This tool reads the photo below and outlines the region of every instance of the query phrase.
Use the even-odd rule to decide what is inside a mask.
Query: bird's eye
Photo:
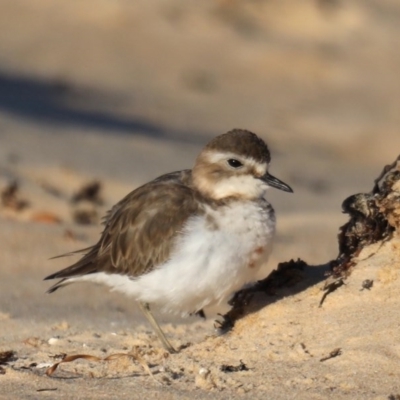
[[[234,168],[239,168],[243,166],[243,164],[239,161],[235,159],[228,159],[228,161],[227,161],[230,166]]]

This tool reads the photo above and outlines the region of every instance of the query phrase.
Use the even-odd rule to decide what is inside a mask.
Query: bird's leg
[[[140,302],[139,303],[140,308],[147,319],[158,336],[163,346],[168,352],[172,354],[177,352],[170,343],[163,332],[150,310],[149,304]]]

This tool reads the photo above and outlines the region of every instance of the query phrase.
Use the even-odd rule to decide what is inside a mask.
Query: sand
[[[345,284],[329,295],[319,308],[329,262],[338,255],[337,233],[347,218],[341,211],[341,202],[351,194],[370,191],[383,166],[393,161],[400,152],[399,116],[400,100],[399,80],[400,8],[396,1],[301,2],[177,1],[58,1],[39,0],[31,5],[19,0],[1,0],[0,23],[0,191],[17,181],[16,197],[0,209],[0,352],[14,351],[12,358],[0,368],[0,398],[158,398],[379,399],[400,398],[399,295],[400,291],[399,236],[364,248]],[[252,129],[267,141],[272,151],[272,173],[295,188],[293,195],[271,190],[268,197],[278,213],[278,230],[271,265],[299,258],[309,263],[296,286],[280,288],[274,296],[258,293],[231,332],[217,337],[212,320],[182,319],[159,315],[162,325],[175,347],[184,347],[178,355],[167,355],[132,301],[99,286],[74,285],[49,296],[43,277],[67,265],[69,260],[48,258],[94,244],[101,230],[100,217],[130,190],[162,173],[191,166],[198,151],[211,138],[234,127]],[[70,201],[83,186],[95,181],[100,182],[100,204]],[[65,355],[90,355],[99,359],[82,359],[60,364],[50,377],[45,371]],[[77,223],[76,212],[90,219],[91,225]],[[361,290],[366,279],[373,280],[373,287]]]

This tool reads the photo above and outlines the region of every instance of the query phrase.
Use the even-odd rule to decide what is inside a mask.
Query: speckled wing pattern
[[[105,217],[104,228],[98,243],[91,247],[64,255],[86,253],[81,259],[72,265],[44,279],[64,278],[48,290],[52,292],[67,283],[67,278],[75,277],[98,272],[115,273],[136,277],[146,273],[167,261],[171,253],[177,235],[182,229],[186,221],[190,216],[202,214],[203,212],[201,205],[196,198],[196,192],[190,187],[191,177],[191,170],[185,170],[164,175],[134,190],[112,208]]]

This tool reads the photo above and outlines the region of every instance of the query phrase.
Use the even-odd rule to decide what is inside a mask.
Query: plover
[[[65,255],[84,254],[80,260],[68,267],[44,279],[62,279],[49,289],[48,294],[71,283],[86,281],[104,284],[135,299],[167,350],[171,353],[175,352],[150,311],[150,306],[158,307],[161,311],[185,315],[201,312],[209,307],[227,302],[233,294],[245,285],[264,277],[272,270],[264,267],[270,252],[275,229],[275,212],[265,197],[266,189],[272,187],[288,192],[293,192],[290,187],[269,173],[270,153],[266,143],[255,134],[245,130],[235,129],[210,141],[200,153],[192,170],[184,170],[163,175],[131,192],[111,209],[105,217],[104,228],[99,241],[93,246]]]

